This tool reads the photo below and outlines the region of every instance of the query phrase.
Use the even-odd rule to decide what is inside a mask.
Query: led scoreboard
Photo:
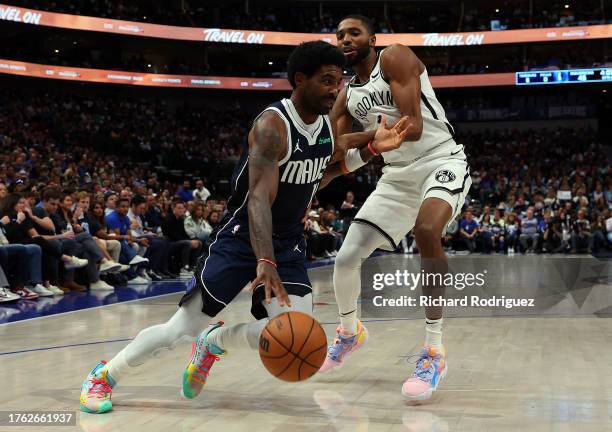
[[[612,83],[612,68],[594,68],[590,69],[582,69],[560,70],[540,71],[516,72],[516,85],[535,85],[558,84],[574,84],[594,82],[608,82]]]

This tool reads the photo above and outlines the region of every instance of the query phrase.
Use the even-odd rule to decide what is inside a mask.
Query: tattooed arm
[[[257,260],[263,259],[275,262],[274,250],[272,236],[272,214],[271,207],[278,191],[279,171],[278,161],[284,158],[287,152],[287,131],[283,122],[274,112],[265,112],[258,118],[249,134],[249,188],[248,211],[251,244]],[[258,261],[256,278],[252,283],[251,288],[255,289],[258,285],[264,284],[266,302],[270,304],[272,292],[276,296],[280,306],[291,304],[275,266],[267,261]]]

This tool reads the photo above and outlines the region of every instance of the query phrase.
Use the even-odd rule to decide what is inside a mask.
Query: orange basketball
[[[259,342],[259,351],[262,362],[268,371],[279,379],[293,382],[306,380],[317,372],[326,358],[327,341],[325,332],[317,320],[305,313],[292,311],[281,314],[272,319],[262,331]]]

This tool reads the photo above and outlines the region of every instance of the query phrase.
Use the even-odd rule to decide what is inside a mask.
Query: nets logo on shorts
[[[454,181],[456,178],[455,174],[453,172],[446,170],[441,170],[437,172],[435,177],[438,182],[442,183],[446,183]]]

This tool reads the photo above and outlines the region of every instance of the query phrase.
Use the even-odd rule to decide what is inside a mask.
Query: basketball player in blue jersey
[[[291,98],[276,102],[267,108],[256,118],[244,144],[243,153],[232,178],[232,195],[228,202],[228,213],[214,234],[207,252],[199,260],[196,272],[179,304],[179,310],[165,323],[142,330],[133,341],[107,363],[101,362],[92,370],[83,383],[80,400],[82,411],[101,414],[112,409],[111,395],[113,387],[120,379],[160,351],[171,349],[182,338],[197,338],[183,378],[182,395],[192,399],[200,393],[214,363],[230,348],[247,346],[256,350],[260,334],[269,319],[283,312],[294,310],[312,314],[313,305],[310,282],[304,265],[306,252],[302,220],[329,164],[343,157],[346,149],[368,152],[372,149],[379,152],[397,149],[407,134],[407,119],[402,119],[392,128],[386,128],[383,119],[375,130],[336,137],[334,128],[327,115],[337,96],[345,61],[343,53],[334,46],[324,42],[307,42],[296,48],[288,60],[288,78],[293,88]],[[250,282],[253,293],[251,312],[258,321],[227,327],[220,322],[207,327],[211,319],[227,306]]]
[[[377,53],[375,49],[376,38],[371,20],[359,15],[349,15],[338,24],[337,45],[344,53],[348,64],[356,74],[336,100],[331,117],[341,135],[350,131],[354,119],[366,130],[373,130],[380,115],[387,115],[391,121],[406,115],[410,120],[410,129],[401,147],[383,154],[385,166],[376,188],[356,215],[335,261],[334,288],[339,309],[341,324],[320,373],[330,372],[340,367],[368,338],[367,328],[357,319],[357,302],[361,287],[360,274],[361,263],[377,248],[394,250],[405,235],[413,229],[421,257],[421,266],[425,275],[442,276],[448,271],[447,261],[440,240],[448,223],[459,214],[471,184],[468,162],[462,146],[455,142],[453,128],[448,122],[429,80],[426,68],[409,47],[393,45]],[[442,340],[442,307],[425,307],[425,347],[420,351],[415,370],[402,386],[402,394],[409,400],[428,400],[445,376],[447,368]],[[325,181],[363,166],[376,152],[363,159],[363,152],[349,150],[344,160],[329,169]],[[422,284],[423,295],[437,298],[444,295],[444,285]]]

